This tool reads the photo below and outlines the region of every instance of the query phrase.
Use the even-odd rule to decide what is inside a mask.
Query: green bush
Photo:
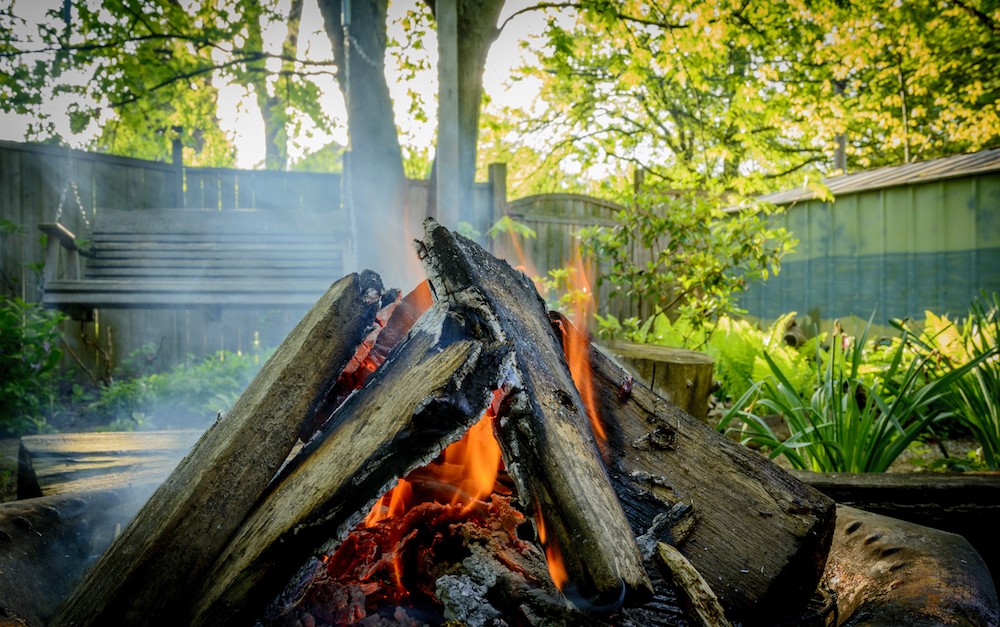
[[[748,409],[730,412],[719,426],[725,430],[736,415],[740,415],[745,423],[744,442],[756,444],[769,449],[771,458],[784,455],[795,468],[823,472],[884,472],[900,454],[935,422],[952,414],[940,405],[951,393],[957,382],[974,368],[978,361],[972,361],[938,376],[930,376],[933,364],[930,356],[906,357],[912,350],[909,335],[904,329],[899,340],[890,344],[888,365],[865,363],[872,352],[868,344],[870,321],[860,336],[845,348],[840,342],[833,342],[818,376],[814,392],[805,398],[780,365],[765,352],[764,357],[771,371],[754,389],[760,396]],[[782,441],[761,416],[761,409],[782,415],[792,436]],[[749,395],[740,401],[747,404]]]
[[[210,423],[218,413],[230,409],[266,359],[269,353],[255,352],[245,354],[223,351],[211,357],[177,365],[165,372],[115,381],[100,389],[97,399],[90,403],[87,409],[89,422],[105,425],[112,430],[126,430],[140,428],[200,427]]]
[[[923,331],[915,343],[924,358],[935,365],[936,376],[945,376],[971,362],[975,366],[959,378],[942,400],[943,405],[957,416],[960,422],[970,430],[980,446],[982,463],[991,470],[1000,470],[1000,348],[997,343],[1000,338],[1000,297],[995,293],[990,297],[975,301],[970,306],[969,315],[962,324],[953,323],[945,316],[938,317],[927,311]],[[897,321],[895,326],[902,327],[902,323]]]
[[[16,436],[43,431],[47,425],[46,417],[50,412],[55,398],[54,379],[62,354],[58,347],[58,327],[63,318],[60,314],[46,311],[37,305],[28,303],[19,298],[5,297],[0,308],[0,436]]]
[[[741,312],[736,299],[752,281],[777,274],[783,257],[793,249],[795,241],[785,229],[773,227],[769,222],[774,207],[760,204],[749,206],[734,213],[725,213],[722,208],[728,204],[722,200],[694,192],[675,197],[658,197],[621,211],[615,217],[616,225],[581,229],[580,236],[584,252],[608,264],[599,281],[608,281],[625,296],[652,307],[654,315],[665,313],[673,319],[682,318],[699,327],[723,316]]]
[[[741,398],[758,381],[767,377],[770,371],[765,355],[769,355],[787,374],[795,390],[804,395],[811,392],[815,384],[817,346],[826,339],[824,333],[807,340],[800,348],[787,345],[783,337],[785,329],[797,313],[791,312],[776,320],[768,329],[762,330],[750,322],[724,315],[712,323],[696,325],[683,318],[672,321],[664,314],[648,319],[643,325],[635,317],[622,322],[611,316],[597,318],[599,335],[610,338],[622,338],[629,341],[681,348],[697,347],[714,359],[714,377],[720,388],[716,395],[721,400]]]

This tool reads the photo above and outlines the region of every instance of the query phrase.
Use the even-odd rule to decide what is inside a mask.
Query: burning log
[[[208,576],[196,608],[194,625],[249,624],[323,542],[339,542],[373,504],[398,478],[435,458],[446,445],[462,436],[490,404],[508,353],[503,347],[496,351],[469,337],[465,326],[475,320],[461,310],[440,304],[428,311],[361,389],[336,410],[323,429],[286,468],[219,557]]]
[[[378,309],[382,287],[376,274],[348,275],[332,286],[278,348],[228,414],[211,427],[84,578],[54,620],[53,625],[177,624],[184,621],[177,615],[197,589],[202,576],[260,496],[293,447],[300,427],[353,354]]]
[[[608,436],[608,471],[635,534],[675,545],[712,587],[731,621],[742,623],[773,620],[778,606],[792,615],[803,609],[819,582],[831,543],[836,514],[834,502],[756,453],[732,442],[633,380],[599,349],[591,348],[591,361],[600,414]]]
[[[603,466],[588,423],[587,412],[568,369],[560,342],[550,327],[545,306],[530,280],[472,242],[428,219],[424,241],[417,243],[418,252],[438,300],[476,312],[478,324],[475,332],[486,341],[510,344],[514,355],[504,379],[510,387],[496,429],[507,467],[517,486],[519,498],[529,511],[534,511],[554,580],[577,606],[608,610],[619,608],[626,595],[634,601],[650,596],[651,586],[631,530]]]

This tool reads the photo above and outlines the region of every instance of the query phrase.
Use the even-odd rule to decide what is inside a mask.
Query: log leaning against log
[[[363,387],[337,410],[322,432],[310,442],[281,475],[223,551],[208,576],[195,612],[194,625],[250,625],[305,561],[327,541],[339,542],[397,479],[430,462],[448,444],[459,439],[489,406],[507,351],[495,351],[468,337],[460,311],[441,305],[430,309]]]
[[[53,626],[145,624],[182,624],[184,606],[221,549],[260,496],[293,447],[300,426],[351,356],[378,309],[382,286],[376,274],[368,273],[362,276],[350,275],[333,285],[276,350],[228,414],[205,432],[189,453],[88,573],[55,617]]]
[[[804,607],[820,580],[833,535],[836,513],[834,502],[761,456],[733,442],[667,402],[636,381],[623,386],[630,376],[599,349],[591,348],[591,361],[600,412],[613,454],[607,468],[636,536],[648,535],[676,546],[713,588],[731,621],[751,624],[775,619],[778,608],[793,615]],[[672,524],[658,524],[673,510],[686,512]]]
[[[510,390],[496,430],[505,463],[516,483],[520,500],[527,510],[541,516],[548,538],[548,552],[558,546],[568,579],[562,590],[579,606],[616,608],[627,595],[634,600],[649,597],[651,586],[631,530],[603,466],[589,426],[586,411],[566,364],[560,342],[550,327],[545,306],[529,279],[470,241],[429,220],[425,224],[425,239],[416,246],[437,299],[477,312],[481,322],[479,333],[490,341],[511,344],[514,357],[505,378]]]

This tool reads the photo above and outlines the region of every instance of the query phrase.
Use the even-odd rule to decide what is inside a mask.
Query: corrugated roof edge
[[[995,171],[1000,171],[1000,148],[895,166],[889,166],[861,172],[822,179],[822,183],[826,185],[835,198],[840,195],[869,190],[879,189],[915,183],[922,183]],[[782,205],[813,199],[817,195],[813,190],[803,187],[758,197],[758,201]],[[732,208],[727,211],[735,211],[739,208]]]

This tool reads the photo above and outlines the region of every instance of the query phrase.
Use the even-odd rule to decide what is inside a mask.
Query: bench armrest
[[[49,236],[50,240],[55,240],[66,249],[71,250],[78,250],[76,242],[75,234],[68,229],[63,225],[59,223],[42,223],[37,226],[42,232]]]
[[[66,249],[67,255],[65,266],[65,271],[69,279],[80,279],[79,251],[74,233],[70,231],[63,225],[59,223],[43,223],[38,225],[39,229],[49,237],[46,246],[45,263],[43,275],[46,282],[57,280],[60,263],[60,247]]]

